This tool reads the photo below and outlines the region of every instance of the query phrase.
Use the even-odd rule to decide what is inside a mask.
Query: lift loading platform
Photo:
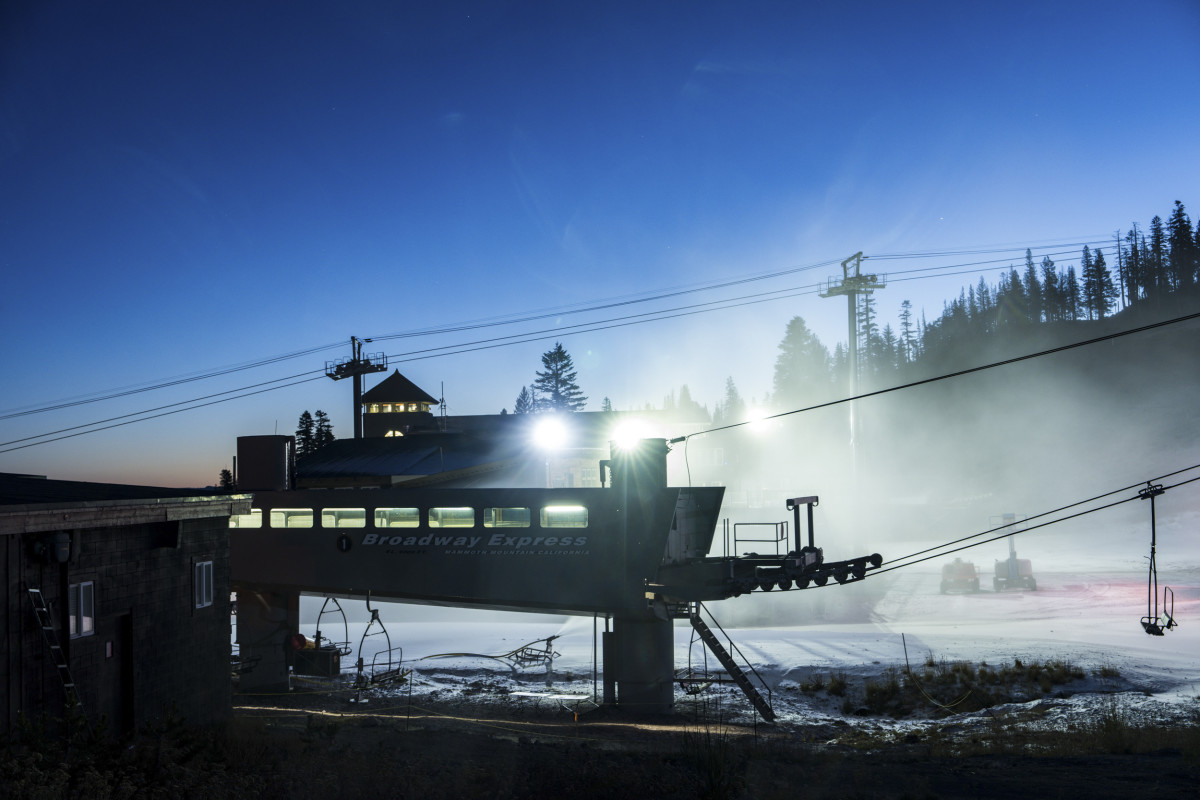
[[[855,580],[880,563],[877,555],[826,564],[812,541],[812,497],[795,502],[797,547],[784,557],[708,557],[724,493],[723,487],[680,488],[666,486],[666,441],[647,438],[631,449],[614,449],[602,469],[611,469],[611,487],[579,489],[468,489],[400,488],[255,492],[252,513],[237,519],[231,535],[232,582],[239,595],[238,643],[243,660],[255,659],[256,669],[241,676],[243,690],[279,690],[288,684],[286,640],[299,629],[299,596],[305,593],[486,609],[611,616],[614,629],[604,637],[605,702],[644,711],[670,711],[674,696],[674,619],[683,603],[732,597],[764,587],[787,589]],[[799,514],[808,499],[809,543],[801,547]]]

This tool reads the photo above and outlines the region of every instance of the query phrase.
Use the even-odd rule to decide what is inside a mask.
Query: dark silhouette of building
[[[403,436],[412,431],[432,429],[435,421],[431,409],[439,404],[439,400],[418,387],[396,370],[393,374],[362,395],[363,434],[365,438]]]
[[[21,718],[62,720],[72,705],[94,726],[103,721],[113,733],[127,733],[171,713],[194,723],[214,722],[231,714],[229,517],[250,512],[249,495],[221,495],[192,490],[49,480],[35,476],[0,474],[0,571],[6,583],[0,606],[4,621],[0,663],[0,731],[12,732]]]

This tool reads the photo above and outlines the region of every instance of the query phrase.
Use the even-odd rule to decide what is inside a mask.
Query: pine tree
[[[1082,300],[1089,319],[1094,319],[1097,311],[1097,299],[1099,295],[1099,280],[1094,265],[1089,246],[1085,245],[1082,252],[1081,260]]]
[[[533,396],[528,387],[523,386],[519,394],[516,399],[514,407],[514,413],[521,414],[533,413],[535,406],[535,401]]]
[[[1196,229],[1195,236],[1193,242],[1193,250],[1196,260],[1196,278],[1197,282],[1200,282],[1200,219],[1198,219]]]
[[[877,349],[878,327],[875,321],[875,310],[873,292],[866,292],[861,295],[858,318],[858,331],[860,338],[860,344],[858,352],[860,374],[869,373],[875,350]]]
[[[1148,288],[1148,294],[1159,296],[1170,291],[1171,287],[1170,279],[1167,269],[1167,255],[1166,236],[1161,218],[1157,215],[1151,220],[1150,227],[1149,249],[1142,247],[1146,257]]]
[[[884,327],[881,337],[881,349],[882,363],[880,371],[889,374],[893,374],[897,371],[899,364],[899,342],[889,322]]]
[[[333,432],[333,428],[330,419],[326,413],[318,409],[314,415],[315,426],[314,437],[314,452],[318,451],[333,442],[336,438]]]
[[[994,329],[995,315],[994,303],[991,290],[983,276],[981,276],[975,290],[975,294],[979,307],[980,321],[980,329],[989,333]]]
[[[902,302],[899,317],[901,323],[900,342],[902,360],[906,363],[915,360],[914,344],[914,333],[911,319],[912,315],[911,302],[906,299]]]
[[[815,334],[810,331],[801,317],[795,316],[789,321],[783,339],[778,346],[779,351],[774,370],[773,393],[777,401],[785,405],[791,405],[824,393],[830,383],[830,359],[828,351]]]
[[[576,381],[577,375],[570,356],[560,343],[556,342],[555,347],[542,355],[542,363],[545,369],[537,372],[533,387],[538,395],[537,406],[539,410],[564,411],[578,411],[584,408],[588,398],[584,396]]]
[[[1125,281],[1128,303],[1132,305],[1140,300],[1145,296],[1144,267],[1142,254],[1145,249],[1139,245],[1139,233],[1135,222],[1125,239],[1129,246],[1126,251],[1124,260],[1125,268]]]
[[[1041,322],[1044,309],[1044,300],[1043,289],[1039,281],[1037,272],[1030,249],[1026,249],[1026,265],[1024,277],[1024,282],[1027,299],[1027,306],[1029,319],[1034,322]]]
[[[1028,311],[1028,299],[1019,274],[1014,267],[1010,267],[1009,273],[1001,275],[1000,284],[997,290],[997,305],[1003,307],[1003,313],[999,316],[998,321],[1008,324],[1027,319]]]
[[[1062,285],[1063,309],[1063,319],[1073,321],[1077,320],[1079,315],[1080,295],[1080,289],[1075,269],[1072,265],[1068,269]]]
[[[1111,273],[1107,266],[1102,250],[1097,250],[1095,256],[1093,267],[1096,277],[1097,284],[1096,295],[1094,302],[1097,312],[1097,319],[1104,319],[1113,307],[1117,294],[1116,288],[1114,287]]]
[[[709,415],[706,407],[701,405],[692,398],[689,387],[685,384],[680,387],[677,404],[677,418],[682,421],[709,421]]]
[[[219,477],[219,488],[223,491],[230,492],[236,489],[231,471],[226,468],[220,470]]]
[[[1172,285],[1177,289],[1186,289],[1194,285],[1196,272],[1196,260],[1190,220],[1182,203],[1176,199],[1174,209],[1168,222],[1170,255],[1169,260]]]
[[[718,404],[714,419],[714,424],[730,424],[745,420],[746,406],[737,389],[732,377],[728,377],[726,382],[724,400]]]
[[[602,401],[600,410],[603,412],[610,412],[613,410],[611,401],[609,397],[605,396]],[[684,388],[686,389],[686,385]]]
[[[1040,266],[1042,275],[1042,289],[1044,313],[1046,322],[1060,321],[1063,317],[1062,302],[1062,292],[1053,260],[1048,256],[1044,256]]]
[[[845,386],[848,384],[849,364],[848,348],[839,341],[836,343],[832,358],[832,363],[831,368],[835,386]]]
[[[296,457],[303,457],[311,454],[316,451],[315,434],[315,425],[313,417],[306,409],[300,416],[295,434],[296,442]]]

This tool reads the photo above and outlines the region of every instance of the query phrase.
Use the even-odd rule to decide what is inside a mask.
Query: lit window
[[[411,528],[418,527],[420,523],[419,508],[376,508],[374,514],[375,528]]]
[[[365,508],[326,508],[321,510],[322,522],[322,527],[329,528],[362,528],[366,526]]]
[[[394,430],[390,430],[385,433],[385,437],[401,437],[405,434],[401,431]]]
[[[313,510],[309,508],[280,508],[270,510],[270,528],[313,528]]]
[[[230,517],[229,528],[262,528],[262,510],[252,508],[248,514],[235,514]]]
[[[415,403],[412,403],[408,404],[408,411],[410,412],[414,412],[418,411],[418,405]]]
[[[368,404],[367,413],[379,413],[381,407],[376,403]]]
[[[542,508],[540,514],[541,528],[588,528],[588,508],[581,506],[551,506]]]
[[[448,508],[429,508],[428,526],[432,528],[455,528],[474,527],[475,522],[474,515],[474,509],[469,507],[452,507]]]
[[[484,526],[490,528],[524,528],[531,526],[531,516],[529,508],[486,508],[484,512]]]
[[[213,561],[195,562],[194,569],[194,601],[196,609],[212,606],[214,601],[213,570]]]
[[[94,634],[94,582],[89,581],[77,584],[70,584],[68,592],[69,618],[69,638],[77,638]]]

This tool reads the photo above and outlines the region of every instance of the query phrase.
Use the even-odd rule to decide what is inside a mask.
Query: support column
[[[238,590],[237,640],[243,664],[251,668],[239,676],[239,687],[241,691],[285,692],[289,690],[290,637],[299,631],[299,595],[295,593]]]
[[[625,710],[640,713],[668,713],[673,710],[674,694],[674,648],[673,625],[671,620],[648,615],[633,617],[615,617],[613,635],[606,638],[606,646],[613,645],[614,653],[605,652],[605,665],[615,667],[617,705]]]

